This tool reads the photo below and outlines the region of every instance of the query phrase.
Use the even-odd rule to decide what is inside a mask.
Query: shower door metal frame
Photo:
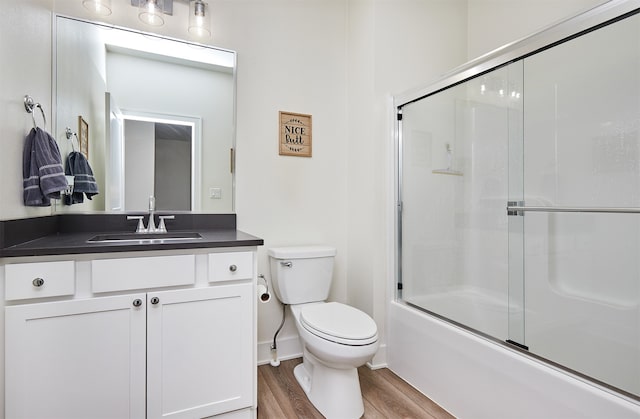
[[[395,246],[395,258],[394,262],[396,267],[395,301],[402,299],[403,282],[402,281],[402,191],[402,178],[403,168],[402,149],[403,145],[402,122],[402,108],[396,107],[394,130],[396,144],[395,145],[395,159],[396,167],[395,174],[397,187],[395,189],[395,209],[394,214],[396,223]]]

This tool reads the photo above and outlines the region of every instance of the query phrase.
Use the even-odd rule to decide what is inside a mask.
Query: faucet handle
[[[136,229],[136,233],[142,233],[146,232],[143,221],[143,216],[127,216],[127,220],[133,220],[137,219],[138,221],[137,227]]]
[[[165,219],[175,219],[175,216],[173,215],[170,215],[166,216],[159,216],[160,222],[157,231],[161,233],[166,233],[167,231],[165,223]]]

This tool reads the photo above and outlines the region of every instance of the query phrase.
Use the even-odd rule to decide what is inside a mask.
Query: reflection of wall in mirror
[[[81,137],[78,114],[86,121],[91,121],[91,150],[89,161],[101,193],[80,204],[69,206],[56,205],[56,211],[82,211],[103,210],[105,206],[105,173],[104,160],[105,112],[104,93],[106,89],[105,54],[100,32],[89,25],[66,19],[69,23],[56,26],[56,92],[56,123],[54,136],[58,142],[63,159],[73,150],[79,151],[80,144],[75,141],[75,136],[66,141],[65,128],[69,127]]]

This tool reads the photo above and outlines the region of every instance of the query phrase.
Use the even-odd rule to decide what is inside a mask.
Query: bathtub
[[[460,418],[536,418],[640,418],[640,404],[631,399],[561,370],[494,341],[480,336],[400,302],[391,301],[388,308],[388,327],[387,360],[390,369],[452,414]]]

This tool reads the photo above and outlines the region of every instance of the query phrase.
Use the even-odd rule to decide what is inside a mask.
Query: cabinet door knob
[[[44,279],[39,277],[34,279],[33,278],[32,285],[36,287],[40,287],[44,285]]]
[[[230,265],[229,269],[231,272],[235,272],[237,271],[237,267],[234,263],[233,265]]]
[[[142,304],[142,300],[140,299],[135,299],[133,302],[133,306],[136,307],[140,307]]]
[[[150,300],[151,304],[155,304],[154,305],[159,303],[159,298],[157,297],[152,297]]]

